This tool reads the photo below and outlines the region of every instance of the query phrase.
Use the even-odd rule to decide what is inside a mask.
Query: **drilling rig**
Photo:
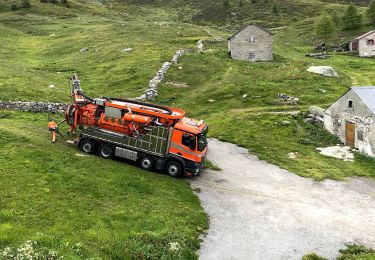
[[[171,177],[196,176],[201,172],[204,166],[207,149],[206,135],[208,131],[208,126],[203,120],[199,121],[186,117],[183,110],[133,100],[108,97],[92,98],[86,96],[83,92],[77,75],[73,75],[69,80],[71,85],[71,95],[74,102],[66,108],[66,120],[69,125],[69,132],[74,133],[79,130],[79,136],[76,141],[79,148],[86,153],[96,153],[105,158],[120,157],[137,162],[142,169],[149,170],[165,170]]]

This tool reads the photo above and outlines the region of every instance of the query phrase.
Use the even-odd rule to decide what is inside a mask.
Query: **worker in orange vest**
[[[52,135],[52,142],[55,143],[56,141],[56,134],[58,130],[58,127],[56,123],[53,119],[52,119],[51,118],[48,124],[48,129],[51,133]]]

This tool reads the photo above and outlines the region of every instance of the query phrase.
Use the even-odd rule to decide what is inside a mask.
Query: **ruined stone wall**
[[[324,120],[324,125],[327,130],[338,136],[344,144],[346,141],[346,122],[355,123],[355,148],[359,149],[359,151],[370,156],[375,156],[375,118],[373,114],[351,89],[349,92],[342,97],[335,103],[325,111]],[[349,100],[353,101],[353,108],[349,108],[348,105]]]
[[[39,102],[32,102],[12,101],[0,101],[0,109],[7,109],[25,111],[35,112],[56,113],[64,113],[67,106],[67,104],[61,103]]]

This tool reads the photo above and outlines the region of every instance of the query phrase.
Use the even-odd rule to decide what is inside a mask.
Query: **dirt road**
[[[222,171],[206,171],[200,177],[191,179],[192,186],[201,190],[198,194],[203,206],[210,217],[210,228],[200,250],[200,259],[259,259],[263,260],[272,259],[300,259],[304,255],[310,252],[315,252],[325,257],[332,259],[338,254],[338,249],[343,248],[346,242],[354,242],[375,247],[375,182],[366,179],[354,178],[344,182],[328,180],[321,182],[316,182],[310,179],[303,178],[260,160],[248,153],[246,149],[210,138],[208,159],[221,168]]]

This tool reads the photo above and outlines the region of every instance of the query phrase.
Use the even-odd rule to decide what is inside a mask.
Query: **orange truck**
[[[72,85],[71,94],[75,103],[68,106],[66,112],[66,120],[70,127],[68,132],[76,132],[77,126],[81,131],[77,143],[80,149],[86,153],[97,153],[104,158],[120,157],[137,162],[142,169],[149,170],[165,170],[171,177],[192,176],[198,175],[202,170],[204,166],[207,149],[206,135],[208,131],[208,125],[204,122],[185,117],[185,112],[179,109],[131,100],[115,98],[103,97],[94,99],[84,95],[81,89],[79,80],[75,74],[71,79]]]

